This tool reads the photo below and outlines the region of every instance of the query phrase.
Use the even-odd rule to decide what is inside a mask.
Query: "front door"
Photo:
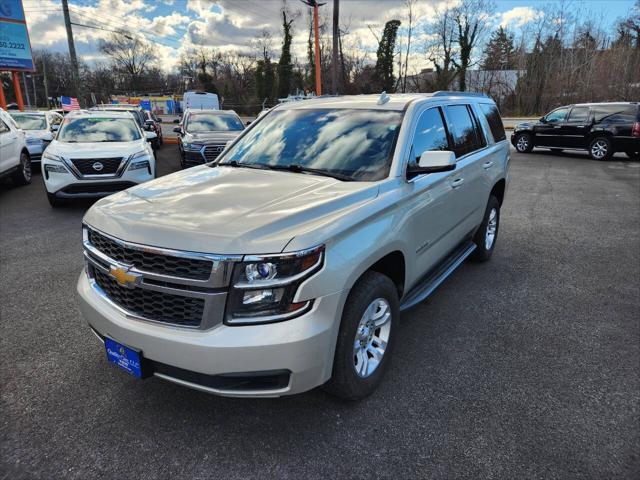
[[[569,110],[569,107],[561,107],[551,112],[541,119],[541,121],[534,126],[535,141],[534,141],[536,146],[548,146],[555,147],[560,144],[560,130]]]

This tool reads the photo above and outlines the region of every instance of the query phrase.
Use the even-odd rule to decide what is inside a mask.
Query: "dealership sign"
[[[34,71],[34,65],[26,22],[22,2],[22,0],[0,0],[0,70],[21,70]]]

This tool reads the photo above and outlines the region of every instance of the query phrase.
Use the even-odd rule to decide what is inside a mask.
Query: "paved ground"
[[[536,153],[513,156],[511,187],[504,207],[498,248],[490,264],[465,264],[428,301],[405,314],[394,361],[380,390],[366,401],[346,405],[318,391],[286,399],[248,400],[217,398],[155,379],[138,382],[107,364],[100,347],[79,316],[74,284],[81,268],[80,223],[87,204],[51,211],[39,176],[29,188],[0,187],[0,377],[2,392],[0,410],[0,470],[6,479],[171,478],[336,478],[433,478],[640,478],[640,327],[640,163],[620,159],[607,163],[594,162],[582,155],[549,156]],[[165,147],[160,154],[161,174],[177,168],[175,147]]]

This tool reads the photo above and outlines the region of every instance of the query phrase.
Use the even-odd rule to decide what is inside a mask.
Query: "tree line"
[[[402,14],[387,21],[383,28],[370,26],[378,44],[375,52],[366,49],[360,36],[351,32],[349,22],[339,24],[337,65],[334,61],[330,19],[326,16],[320,20],[320,65],[324,92],[331,92],[331,71],[336,68],[338,93],[346,94],[448,90],[472,90],[486,93],[495,99],[504,114],[539,115],[560,104],[591,101],[640,100],[640,0],[626,17],[616,20],[615,25],[602,25],[592,15],[561,3],[548,4],[543,13],[513,31],[502,25],[495,29],[495,3],[491,0],[463,0],[438,6],[428,20],[417,17],[417,0],[405,0]],[[98,46],[105,60],[90,64],[80,60],[81,102],[85,105],[106,102],[114,95],[181,94],[188,89],[200,89],[220,94],[224,106],[250,115],[292,93],[313,91],[315,80],[312,18],[310,12],[292,11],[286,2],[282,5],[279,32],[265,30],[241,51],[228,51],[207,47],[196,48],[182,54],[175,69],[167,72],[152,43],[127,31],[115,32]],[[68,55],[42,49],[33,51],[38,72],[25,85],[31,93],[31,101],[41,107],[46,106],[45,91],[50,98],[70,94],[72,77]],[[298,27],[309,33],[305,59],[292,54],[293,35]],[[419,70],[416,58],[431,68]],[[12,90],[4,88],[10,102]],[[5,85],[11,84],[4,76]]]

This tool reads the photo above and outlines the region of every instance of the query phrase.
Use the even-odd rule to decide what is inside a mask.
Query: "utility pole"
[[[35,108],[37,108],[37,96],[35,80],[35,74],[33,73],[31,73],[32,86],[33,90],[33,103]]]
[[[23,71],[22,73],[22,77],[24,88],[24,90],[26,97],[27,104],[30,108],[31,106],[31,102],[30,98],[29,91],[26,80],[26,75]]]
[[[79,86],[79,70],[75,47],[68,4],[68,0],[61,0],[67,35],[68,44],[72,67],[72,75],[73,93],[80,103]]]
[[[43,56],[42,59],[43,83],[44,85],[46,104],[47,109],[51,108],[50,107],[47,76],[46,69],[46,58],[47,57]]]
[[[340,33],[339,28],[339,0],[333,0],[333,39],[332,62],[332,93],[336,96],[338,93],[338,65],[339,37]]]
[[[320,4],[315,0],[300,0],[305,4],[309,6],[313,7],[314,17],[314,24],[315,46],[315,73],[316,95],[319,96],[322,94],[321,77],[320,52],[319,35],[319,29],[318,10],[319,6],[325,5],[325,3]]]

